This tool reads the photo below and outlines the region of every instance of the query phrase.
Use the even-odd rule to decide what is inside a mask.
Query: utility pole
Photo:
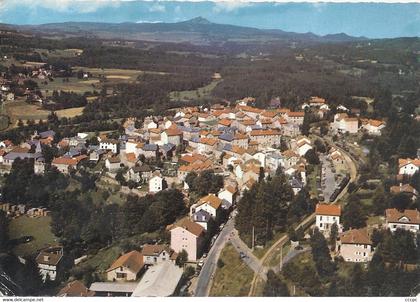
[[[283,245],[281,245],[280,256],[280,272],[282,270],[283,262],[282,249],[283,251]]]
[[[254,239],[255,235],[254,231],[254,227],[253,225],[252,232],[252,251],[254,251]]]

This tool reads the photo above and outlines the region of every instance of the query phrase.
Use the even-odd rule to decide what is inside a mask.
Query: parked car
[[[202,257],[202,258],[206,258],[207,257],[207,253],[204,253]]]
[[[240,252],[240,257],[241,259],[246,258],[246,254],[244,252]]]

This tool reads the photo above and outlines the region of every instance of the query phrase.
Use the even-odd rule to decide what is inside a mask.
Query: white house
[[[214,194],[210,194],[202,198],[195,204],[190,207],[190,216],[191,216],[196,212],[203,210],[210,214],[212,218],[216,218],[218,214],[220,208],[222,204],[222,200]]]
[[[237,195],[237,191],[234,187],[229,185],[230,186],[227,186],[223,189],[220,190],[218,194],[218,198],[221,199],[224,204],[229,204],[229,207],[234,205],[236,203]]]
[[[310,142],[307,138],[303,138],[297,141],[297,143],[296,150],[300,156],[304,156],[305,155],[307,151],[311,150],[313,148]]]
[[[144,265],[143,260],[143,255],[139,252],[134,250],[121,256],[106,270],[107,276],[107,281],[135,281],[139,273],[142,269]]]
[[[358,123],[359,123],[357,118],[352,118],[348,117],[347,113],[336,113],[334,117],[334,121],[331,125],[332,130],[339,133],[345,133],[347,132],[353,134],[358,132],[359,126],[358,128]]]
[[[372,242],[366,228],[362,229],[352,229],[345,232],[340,235],[339,239],[336,243],[336,249],[337,253],[343,257],[344,261],[349,262],[368,262],[371,260],[373,253]]]
[[[327,204],[320,204],[320,203],[316,205],[315,213],[316,215],[316,227],[322,232],[323,232],[326,237],[328,237],[330,232],[331,227],[335,222],[340,229],[340,226],[341,207],[337,205]]]
[[[384,122],[380,120],[369,119],[367,120],[362,120],[362,128],[370,134],[373,135],[381,135],[381,132],[384,127],[385,129],[385,122]]]
[[[411,158],[404,159],[400,158],[398,162],[399,164],[399,174],[402,175],[406,175],[411,176],[415,174],[419,169],[420,165],[420,159],[409,159]]]
[[[108,150],[115,154],[119,153],[118,152],[118,141],[114,139],[104,139],[100,141],[99,148],[103,150]]]
[[[176,260],[171,257],[173,253],[169,248],[168,246],[164,245],[157,245],[145,244],[142,249],[143,260],[144,264],[149,265],[153,265],[158,264],[165,261],[172,260]]]
[[[164,188],[164,178],[159,175],[161,174],[156,173],[150,178],[149,183],[149,192],[154,193],[156,193],[163,190]]]
[[[36,258],[36,262],[40,273],[44,282],[45,282],[48,276],[48,280],[54,281],[57,279],[57,275],[60,269],[61,262],[63,255],[63,247],[59,246],[55,247],[50,247],[45,249],[40,252]]]
[[[408,230],[414,233],[419,232],[420,222],[420,213],[417,209],[411,210],[405,210],[401,212],[394,208],[390,209],[386,209],[385,215],[386,217],[386,223],[388,228],[393,232],[398,229],[403,229]]]

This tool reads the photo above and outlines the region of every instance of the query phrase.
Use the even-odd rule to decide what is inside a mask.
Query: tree
[[[308,162],[310,164],[314,165],[318,165],[320,162],[319,158],[316,151],[313,148],[309,150],[305,153],[305,158]]]
[[[287,285],[279,276],[275,274],[273,270],[270,269],[267,273],[267,281],[265,285],[264,286],[263,292],[263,296],[268,297],[283,297],[290,296],[290,294]]]
[[[361,203],[356,200],[350,200],[344,208],[343,215],[343,221],[344,229],[347,230],[351,228],[362,228],[366,226],[366,222],[367,218],[360,205],[360,204]]]
[[[365,285],[364,279],[365,279],[363,270],[360,264],[358,263],[357,262],[355,266],[354,266],[350,275],[351,276],[348,288],[347,289],[347,294],[350,296],[364,296],[365,294],[365,289],[364,285]]]
[[[223,268],[225,264],[224,262],[220,257],[217,262],[217,267],[219,268]]]
[[[331,249],[335,249],[336,241],[336,240],[338,236],[338,228],[337,223],[333,223],[335,224],[332,224],[330,232],[330,239],[329,243],[331,247]]]
[[[310,127],[310,120],[309,113],[307,112],[305,112],[303,123],[300,127],[301,132],[304,136],[308,136],[309,135]]]
[[[324,142],[319,139],[316,139],[314,143],[317,152],[324,153],[327,151]]]
[[[0,252],[4,252],[7,251],[9,236],[9,230],[8,226],[9,222],[5,212],[1,210],[0,211]]]
[[[397,208],[400,211],[402,211],[408,208],[412,201],[409,195],[408,194],[400,193],[392,196],[391,201],[391,207]]]
[[[184,265],[188,260],[188,254],[186,250],[182,249],[179,253],[176,259],[176,264],[181,267],[185,266]]]
[[[332,262],[329,249],[325,238],[321,232],[316,227],[310,239],[310,243],[312,251],[312,255],[318,274],[322,277],[331,276],[335,270],[335,266]]]

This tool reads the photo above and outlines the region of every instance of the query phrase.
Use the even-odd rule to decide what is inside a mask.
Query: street
[[[209,252],[204,264],[198,277],[195,290],[193,290],[194,296],[201,297],[208,296],[217,266],[217,262],[219,258],[221,251],[225,245],[231,233],[234,229],[234,219],[230,218],[227,222],[214,243]]]

